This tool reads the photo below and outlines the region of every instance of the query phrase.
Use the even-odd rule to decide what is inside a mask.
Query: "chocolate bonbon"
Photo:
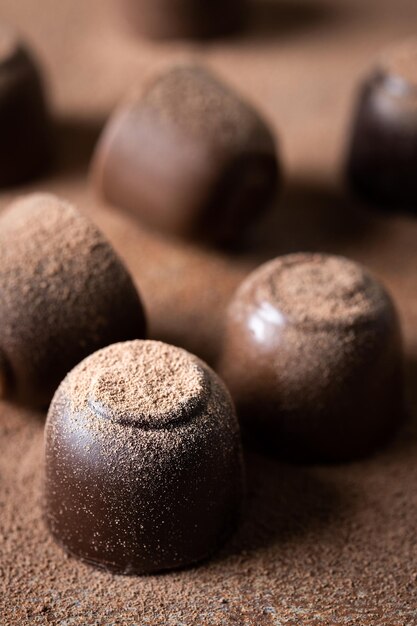
[[[374,205],[395,210],[417,211],[417,40],[411,40],[386,52],[362,85],[355,115],[349,149],[347,167],[347,178],[352,188],[367,201]]]
[[[145,326],[143,308],[130,276],[108,242],[91,222],[67,202],[46,194],[32,194],[17,201],[0,216],[0,388],[2,395],[31,405],[43,407],[48,404],[55,390],[67,372],[88,354],[115,341],[143,337]]]
[[[54,537],[68,552],[93,565],[124,574],[145,574],[189,565],[210,555],[234,529],[239,513],[242,494],[242,464],[239,428],[230,396],[216,374],[199,359],[179,348],[153,341],[133,341],[112,345],[88,357],[67,376],[54,396],[47,419],[45,438],[45,514],[47,523]]]
[[[243,424],[265,444],[288,457],[298,460],[317,461],[340,461],[364,455],[383,443],[395,431],[403,416],[403,358],[399,324],[393,303],[383,288],[359,265],[344,258],[315,254],[296,254],[279,258],[264,265],[247,278],[238,290],[230,306],[219,372],[229,386]]]
[[[42,172],[50,161],[51,151],[51,138],[50,123],[40,74],[35,61],[26,46],[19,39],[16,33],[10,28],[0,24],[0,187],[6,187],[21,183]]]
[[[100,194],[108,203],[131,211],[152,227],[180,236],[221,242],[239,239],[247,228],[256,221],[274,197],[279,179],[279,168],[274,140],[271,132],[258,113],[208,71],[197,66],[182,66],[169,70],[147,83],[140,96],[119,108],[108,123],[99,142],[93,166],[93,178]]]
[[[158,39],[167,39],[182,38],[201,39],[210,38],[230,34],[240,29],[244,24],[246,16],[247,0],[122,0],[122,5],[130,22],[139,34]]]

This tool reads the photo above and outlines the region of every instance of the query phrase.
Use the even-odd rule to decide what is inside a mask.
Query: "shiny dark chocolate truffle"
[[[244,426],[265,445],[294,460],[309,461],[342,461],[365,455],[387,440],[397,428],[403,417],[403,363],[402,344],[398,319],[392,301],[383,288],[359,265],[345,258],[315,254],[296,254],[279,258],[264,265],[247,278],[238,290],[230,306],[219,372],[228,385]]]
[[[89,354],[116,341],[143,337],[145,328],[144,314],[141,303],[130,276],[108,242],[90,221],[69,204],[51,195],[33,194],[19,200],[0,216],[0,389],[2,396],[35,406],[46,406],[66,373]]]
[[[30,53],[11,29],[0,25],[0,187],[5,187],[21,183],[41,173],[49,163],[51,150],[50,135],[50,124],[39,71]]]
[[[121,0],[130,22],[141,35],[158,39],[170,39],[179,38],[202,39],[211,38],[231,34],[241,29],[245,22],[247,5],[247,0]]]
[[[279,170],[273,136],[268,127],[256,111],[210,73],[202,68],[188,66],[171,69],[146,85],[140,97],[120,108],[109,121],[98,145],[93,167],[95,183],[99,192],[109,203],[136,213],[144,222],[158,229],[180,236],[223,242],[239,239],[244,231],[259,218],[274,196],[278,184]]]
[[[71,554],[93,565],[121,574],[146,574],[188,565],[205,558],[218,548],[234,529],[239,515],[243,487],[240,433],[231,398],[223,384],[206,364],[182,349],[154,341],[133,341],[113,345],[91,355],[70,372],[58,389],[50,407],[45,430],[45,515],[48,527],[57,541]]]
[[[386,53],[362,86],[356,111],[348,157],[347,170],[348,181],[353,189],[367,201],[383,208],[417,211],[417,39],[397,47]]]

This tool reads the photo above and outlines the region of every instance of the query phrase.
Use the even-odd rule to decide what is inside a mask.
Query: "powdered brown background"
[[[410,34],[417,19],[416,0],[296,0],[254,2],[251,29],[241,37],[208,44],[159,44],[140,41],[128,33],[117,9],[117,0],[2,0],[0,17],[17,25],[33,45],[45,69],[56,118],[58,147],[57,166],[50,176],[25,189],[50,190],[75,202],[98,223],[127,263],[142,293],[151,323],[151,336],[184,346],[212,362],[218,351],[223,309],[243,275],[262,260],[293,250],[322,250],[345,254],[368,265],[386,284],[398,303],[406,339],[409,422],[392,446],[365,461],[334,467],[292,467],[253,453],[248,454],[248,502],[245,520],[236,538],[215,559],[199,567],[158,577],[132,578],[113,577],[67,558],[48,536],[41,519],[40,499],[43,416],[0,403],[0,579],[5,589],[0,597],[0,624],[235,625],[313,625],[364,624],[400,626],[417,624],[417,546],[416,537],[417,427],[417,220],[404,217],[381,217],[365,211],[343,193],[340,181],[348,127],[356,82],[382,47]],[[126,90],[166,62],[192,58],[205,62],[246,95],[268,116],[279,136],[287,177],[285,193],[244,250],[229,255],[175,243],[142,230],[135,220],[98,204],[88,185],[88,159],[104,120]],[[24,189],[2,194],[1,206]]]

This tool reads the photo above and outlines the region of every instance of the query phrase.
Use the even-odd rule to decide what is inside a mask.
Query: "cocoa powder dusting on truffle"
[[[265,295],[277,302],[282,312],[296,323],[313,325],[317,327],[334,326],[354,326],[364,322],[375,320],[387,304],[387,296],[383,290],[362,267],[350,260],[340,257],[317,254],[294,254],[272,261],[253,274],[253,278],[247,282],[245,289],[250,290],[253,284],[257,284],[256,299],[261,302]]]
[[[241,146],[243,150],[248,145],[253,148],[253,141],[270,143],[268,132],[253,109],[241,100],[230,89],[204,69],[197,66],[179,66],[149,82],[145,87],[143,94],[143,102],[162,123],[169,125],[173,124],[191,137],[203,138],[207,137],[223,148]]]
[[[88,428],[94,431],[101,431],[108,440],[110,455],[119,443],[121,450],[126,443],[126,432],[131,433],[128,455],[132,451],[136,457],[138,452],[135,448],[138,428],[144,430],[143,441],[149,438],[151,448],[158,440],[165,440],[168,447],[174,446],[183,435],[181,430],[177,435],[175,426],[182,426],[187,429],[188,437],[200,436],[205,430],[209,433],[212,419],[220,419],[227,403],[231,403],[230,396],[218,378],[210,380],[214,373],[197,358],[178,348],[157,341],[134,341],[115,344],[88,357],[73,370],[62,383],[64,389],[68,386],[65,395],[69,400],[71,417],[64,426],[76,433],[77,417],[87,410],[89,416]],[[233,436],[229,443],[234,446],[233,439],[238,432],[237,422],[232,420],[229,425],[235,425],[230,432]],[[114,383],[122,388],[122,398],[114,388]],[[65,394],[57,394],[55,401]],[[90,362],[94,362],[93,375]],[[230,430],[226,422],[225,433]],[[101,405],[101,410],[97,411],[97,405]],[[159,451],[164,451],[165,443]]]

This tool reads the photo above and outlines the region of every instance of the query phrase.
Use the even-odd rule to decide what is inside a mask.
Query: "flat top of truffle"
[[[186,131],[188,135],[208,137],[222,146],[231,146],[253,139],[269,140],[268,132],[262,120],[252,107],[218,79],[209,71],[202,67],[191,66],[177,66],[161,74],[147,84],[140,100],[140,106],[147,105],[153,113],[157,113],[159,120],[166,122]]]
[[[257,301],[265,300],[276,305],[278,310],[288,319],[300,324],[310,325],[315,327],[334,326],[349,326],[377,319],[387,306],[388,298],[381,286],[358,264],[345,258],[318,254],[293,254],[276,259],[264,265],[246,281],[248,290],[255,292]]]
[[[131,425],[147,429],[158,429],[190,420],[199,412],[208,400],[210,385],[208,373],[198,359],[181,349],[161,342],[137,340],[115,344],[99,351],[87,358],[71,375],[73,407],[76,411],[86,401],[96,415],[114,422]]]

